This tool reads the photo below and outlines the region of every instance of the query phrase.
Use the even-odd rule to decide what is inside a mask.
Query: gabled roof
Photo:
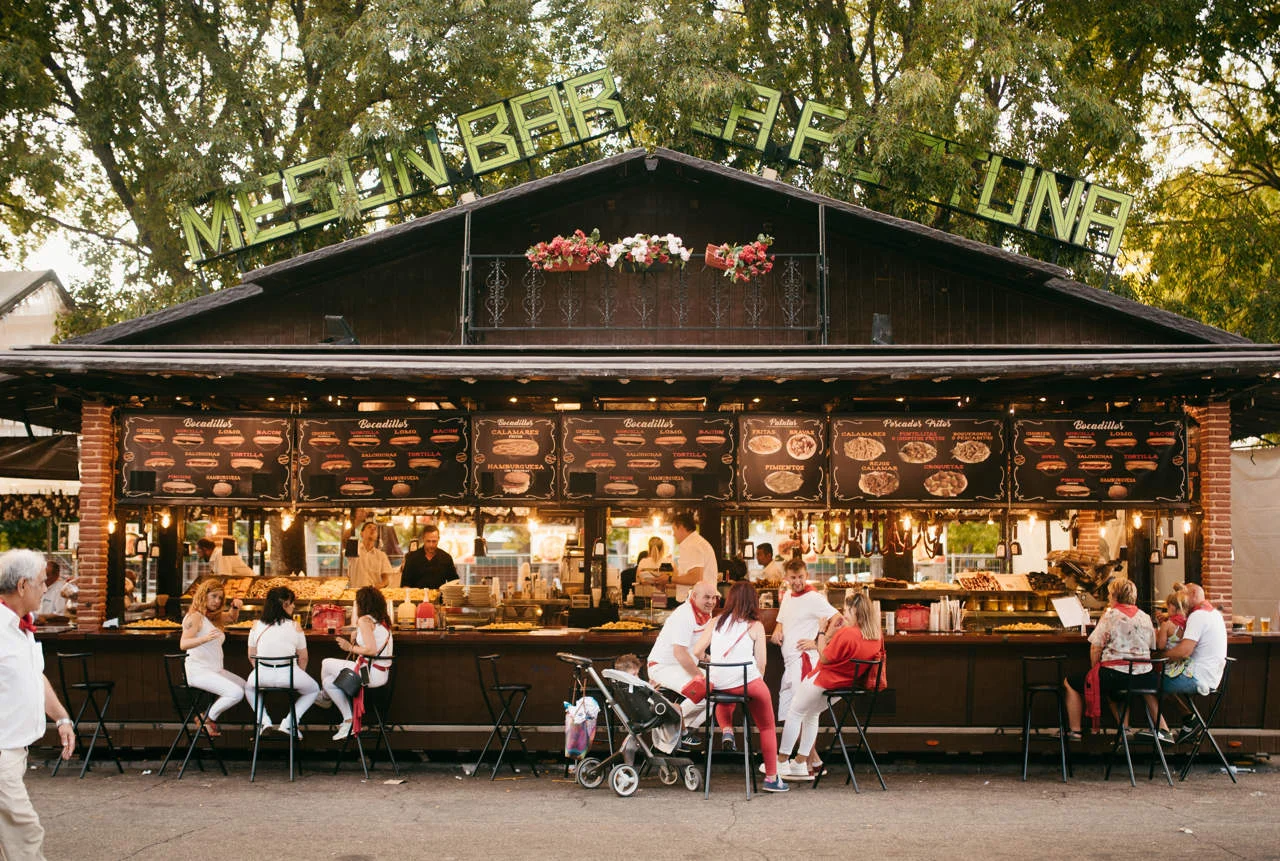
[[[46,284],[51,284],[67,308],[75,308],[75,302],[65,289],[55,271],[50,269],[34,271],[0,271],[0,317],[5,316],[26,298]]]
[[[598,189],[603,182],[614,181],[621,170],[662,170],[667,164],[687,176],[750,187],[826,209],[875,232],[881,241],[919,248],[924,246],[1013,281],[1030,284],[1059,297],[1169,332],[1177,343],[1191,340],[1216,344],[1241,344],[1250,342],[1241,336],[1072,280],[1064,268],[863,207],[664,148],[649,151],[637,148],[439,211],[350,240],[312,251],[246,273],[242,284],[151,314],[72,339],[71,344],[109,344],[136,337],[260,295],[264,290],[285,289],[329,277],[374,260],[384,260],[419,250],[432,231],[458,227],[467,216],[521,201],[527,204],[540,196],[560,197],[575,187]]]

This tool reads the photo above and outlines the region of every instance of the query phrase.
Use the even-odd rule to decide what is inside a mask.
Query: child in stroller
[[[640,778],[655,768],[662,783],[670,786],[683,778],[686,789],[696,791],[701,787],[703,776],[700,767],[687,757],[663,754],[651,745],[648,736],[652,730],[661,728],[678,733],[682,730],[680,711],[658,691],[637,675],[639,661],[629,665],[620,659],[617,667],[597,672],[591,659],[567,653],[558,653],[558,658],[574,667],[602,692],[605,699],[604,707],[610,709],[626,732],[626,737],[614,753],[602,760],[589,755],[579,761],[576,773],[578,782],[586,789],[598,788],[606,779],[619,796],[628,797],[637,790]]]

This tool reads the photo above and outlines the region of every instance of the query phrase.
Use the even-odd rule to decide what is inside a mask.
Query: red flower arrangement
[[[607,253],[608,245],[600,241],[598,228],[589,235],[578,229],[568,238],[558,235],[548,242],[540,242],[526,250],[526,256],[533,268],[551,272],[574,271],[584,271],[594,264],[604,259]]]
[[[760,233],[756,240],[740,246],[728,243],[717,245],[707,244],[705,252],[704,261],[708,267],[724,270],[725,276],[735,281],[747,281],[768,273],[773,267],[774,255],[770,255],[767,249],[774,242],[773,237]]]

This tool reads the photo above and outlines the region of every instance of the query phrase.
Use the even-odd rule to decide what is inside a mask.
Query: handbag
[[[358,661],[358,672],[350,668],[343,668],[335,678],[333,684],[347,696],[354,699],[361,689],[369,684],[370,678],[370,668],[371,660]],[[374,656],[374,660],[381,655],[390,641],[390,636]]]

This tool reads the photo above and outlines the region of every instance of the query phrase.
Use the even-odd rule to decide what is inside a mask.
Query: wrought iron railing
[[[522,255],[472,255],[469,262],[466,317],[468,338],[471,342],[493,341],[495,333],[573,332],[630,333],[636,341],[682,343],[693,333],[714,333],[718,343],[757,342],[749,333],[794,333],[797,339],[817,341],[824,331],[826,293],[821,261],[817,254],[777,255],[772,272],[748,281],[734,281],[696,259],[683,268],[661,265],[637,272],[598,264],[585,272],[546,272],[534,269]],[[651,337],[635,337],[639,333],[650,333]]]

